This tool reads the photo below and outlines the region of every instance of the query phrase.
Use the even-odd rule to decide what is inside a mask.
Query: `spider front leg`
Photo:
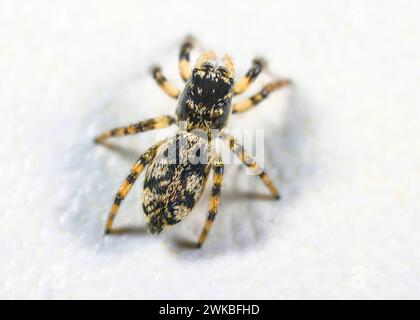
[[[218,156],[213,165],[213,169],[214,173],[213,178],[213,184],[208,216],[200,236],[197,243],[197,247],[201,248],[210,230],[214,220],[217,214],[220,200],[220,193],[223,180],[223,176],[224,166],[222,159]]]
[[[267,174],[256,162],[251,155],[248,154],[240,144],[236,141],[234,137],[231,136],[224,133],[223,137],[227,141],[230,148],[240,159],[243,163],[259,176],[263,182],[270,191],[272,195],[275,199],[280,199],[280,194],[275,186],[272,181]]]
[[[291,84],[291,80],[285,79],[283,80],[279,80],[275,82],[268,84],[263,87],[261,91],[247,99],[233,104],[232,108],[232,112],[235,113],[245,112],[254,107],[268,97],[270,93],[276,90],[284,87]]]
[[[194,44],[194,40],[192,36],[188,36],[185,40],[180,49],[179,58],[179,69],[181,77],[185,82],[189,79],[191,75],[190,54]]]
[[[151,130],[161,128],[167,127],[175,122],[175,118],[171,116],[165,115],[136,123],[125,127],[116,128],[105,132],[97,136],[94,140],[96,143],[100,143],[108,138],[113,137],[121,137],[123,136],[137,134],[137,133]]]
[[[160,67],[157,66],[152,68],[152,73],[153,77],[161,89],[169,96],[176,99],[178,98],[180,94],[180,90],[167,80],[165,76],[164,76]]]
[[[242,79],[235,83],[233,91],[234,95],[238,95],[242,93],[247,90],[252,83],[257,77],[261,72],[264,66],[264,62],[260,59],[254,59],[251,67],[246,74]]]
[[[156,155],[157,150],[159,146],[163,143],[163,141],[148,149],[136,162],[133,166],[129,174],[119,189],[117,193],[112,206],[107,220],[105,234],[111,233],[113,222],[116,216],[118,210],[121,203],[129,192],[138,177],[144,169],[146,165],[152,161]]]

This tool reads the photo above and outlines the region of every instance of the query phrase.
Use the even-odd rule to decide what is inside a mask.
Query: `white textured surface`
[[[258,1],[237,6],[235,2],[174,1],[166,5],[155,1],[153,6],[135,1],[0,1],[0,108],[2,131],[0,138],[0,298],[415,298],[420,298],[420,102],[419,1],[302,1]],[[203,197],[192,215],[172,230],[156,238],[143,232],[144,221],[138,200],[141,183],[137,183],[121,210],[115,225],[132,228],[124,235],[103,238],[101,234],[105,218],[117,188],[137,156],[162,135],[170,134],[171,129],[113,141],[123,149],[114,151],[91,144],[92,137],[103,130],[174,110],[175,103],[160,92],[146,71],[152,63],[161,63],[168,76],[180,85],[176,66],[179,42],[189,31],[197,36],[204,47],[233,54],[239,73],[245,72],[254,55],[263,55],[269,60],[271,74],[292,77],[297,87],[276,94],[252,112],[232,119],[231,126],[266,128],[266,167],[282,190],[283,201],[275,202],[253,197],[253,191],[263,195],[267,192],[256,177],[243,175],[243,169],[233,166],[227,167],[221,210],[209,239],[201,251],[190,250],[186,244],[197,239],[206,214],[208,196]],[[271,76],[266,74],[252,89],[257,90]]]

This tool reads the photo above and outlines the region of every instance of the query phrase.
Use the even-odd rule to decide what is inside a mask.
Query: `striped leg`
[[[237,95],[242,93],[246,90],[262,71],[264,64],[262,60],[260,59],[254,59],[251,67],[246,74],[242,79],[235,83],[234,88],[234,94]]]
[[[190,53],[193,47],[194,41],[194,39],[190,36],[188,36],[185,40],[181,47],[179,55],[179,69],[181,77],[184,81],[186,81],[190,78],[191,74],[190,55]]]
[[[157,66],[152,69],[152,73],[153,77],[162,90],[169,96],[174,98],[177,99],[180,93],[180,90],[176,88],[173,84],[169,82],[163,74],[161,68]]]
[[[143,170],[147,164],[151,162],[154,158],[156,154],[158,147],[164,142],[162,141],[149,149],[139,158],[133,166],[129,174],[119,189],[117,193],[110,211],[106,225],[105,235],[111,233],[113,222],[116,216],[118,210],[121,203],[124,199],[131,189],[136,180]]]
[[[283,80],[279,80],[275,82],[268,84],[263,87],[261,91],[247,99],[237,103],[234,103],[232,107],[232,112],[234,113],[238,113],[247,111],[258,104],[269,96],[270,93],[277,89],[279,89],[290,84],[290,80],[285,79]]]
[[[151,130],[166,127],[174,123],[175,119],[171,116],[166,115],[143,121],[124,127],[116,128],[112,130],[103,133],[97,136],[94,141],[97,143],[101,143],[108,138],[113,137],[121,137],[123,136],[137,134],[137,133]]]
[[[280,199],[280,195],[277,189],[267,174],[256,162],[252,157],[252,156],[247,153],[241,145],[239,145],[237,141],[235,141],[234,137],[225,134],[223,136],[228,143],[231,150],[240,158],[243,163],[253,171],[258,174],[266,186],[270,191],[275,199]]]
[[[222,184],[223,178],[224,165],[222,160],[219,156],[214,163],[213,166],[214,173],[213,178],[213,184],[208,216],[204,226],[201,234],[197,243],[197,248],[201,248],[210,230],[214,220],[218,211],[219,204],[220,198],[220,192]]]

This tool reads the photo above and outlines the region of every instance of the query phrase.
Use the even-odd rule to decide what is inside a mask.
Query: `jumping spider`
[[[239,113],[247,111],[261,102],[272,92],[289,84],[290,80],[278,80],[264,86],[262,90],[247,99],[232,104],[232,98],[244,92],[261,72],[263,68],[262,60],[254,59],[251,67],[244,77],[238,81],[234,82],[234,66],[231,57],[226,54],[223,67],[212,62],[216,58],[214,52],[207,52],[201,55],[192,70],[190,63],[190,53],[193,47],[193,39],[189,36],[181,47],[179,57],[179,72],[186,84],[182,92],[167,80],[159,67],[155,67],[152,72],[155,80],[165,93],[178,101],[175,116],[165,115],[108,131],[96,137],[95,142],[100,143],[110,137],[130,135],[175,124],[179,127],[178,133],[173,137],[162,141],[149,148],[136,162],[115,197],[106,225],[106,234],[111,232],[114,219],[120,205],[143,170],[147,166],[142,197],[143,208],[149,230],[153,233],[159,233],[164,229],[179,222],[189,214],[203,191],[210,169],[213,168],[213,184],[208,216],[197,244],[198,249],[202,246],[209,232],[218,211],[220,193],[223,177],[224,165],[220,155],[215,152],[211,145],[212,140],[211,131],[217,129],[222,137],[227,141],[230,148],[250,169],[257,173],[269,190],[274,198],[280,199],[278,191],[269,177],[233,137],[220,131],[226,126],[231,113]],[[205,151],[206,163],[193,164],[189,162],[170,164],[166,159],[168,150],[174,148],[186,158],[190,158],[198,147]],[[197,129],[207,133],[206,139],[193,133]]]

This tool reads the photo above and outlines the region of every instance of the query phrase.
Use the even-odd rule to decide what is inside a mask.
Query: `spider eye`
[[[211,63],[207,62],[203,64],[201,68],[202,69],[206,71],[208,71],[214,68],[214,67]]]
[[[201,69],[195,68],[192,70],[192,78],[193,80],[197,78],[198,76],[198,74],[200,70]]]
[[[217,70],[223,75],[226,75],[228,72],[227,68],[223,66],[219,66]]]

